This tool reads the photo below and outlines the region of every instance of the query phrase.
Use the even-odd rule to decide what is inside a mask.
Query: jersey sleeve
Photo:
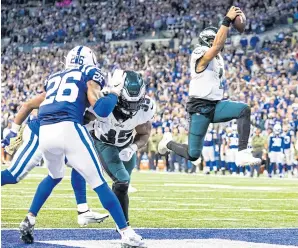
[[[145,123],[149,121],[153,120],[154,115],[155,115],[156,110],[156,106],[155,102],[151,99],[152,98],[146,97],[144,103],[142,104],[142,108],[143,112],[141,116],[140,121],[141,123]]]
[[[105,85],[105,79],[103,74],[100,69],[94,66],[82,66],[82,68],[81,69],[85,77],[86,81],[87,82],[91,80],[95,82],[102,87],[100,88],[103,89]]]
[[[196,63],[196,61],[202,57],[203,57],[203,56],[209,48],[204,46],[200,46],[196,47],[192,53],[191,58],[192,62]]]

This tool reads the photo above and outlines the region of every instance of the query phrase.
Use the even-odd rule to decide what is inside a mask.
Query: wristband
[[[225,16],[222,22],[222,26],[223,25],[227,27],[229,27],[232,22],[232,20],[227,16]]]
[[[21,125],[19,125],[14,122],[12,122],[11,131],[15,133],[18,133],[19,129],[20,129]]]

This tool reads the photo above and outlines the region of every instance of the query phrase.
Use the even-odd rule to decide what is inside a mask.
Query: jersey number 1
[[[81,72],[77,71],[73,71],[73,72],[66,73],[63,77],[59,76],[56,76],[47,81],[47,88],[48,88],[52,86],[53,87],[48,90],[47,89],[46,98],[42,103],[41,106],[44,105],[50,104],[54,102],[54,100],[58,102],[66,101],[69,102],[75,102],[78,96],[79,89],[74,81],[78,81],[80,80],[82,75]]]

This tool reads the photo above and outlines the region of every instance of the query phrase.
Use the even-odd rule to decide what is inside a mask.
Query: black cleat
[[[22,221],[19,227],[20,232],[21,236],[20,237],[23,242],[27,244],[32,244],[34,241],[33,233],[34,229],[34,225],[31,224],[27,216],[26,217],[23,222]]]

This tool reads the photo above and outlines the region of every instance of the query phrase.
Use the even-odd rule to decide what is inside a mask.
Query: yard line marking
[[[230,213],[230,209],[231,210],[235,212],[293,212],[297,214],[298,214],[298,209],[294,210],[286,209],[259,209],[239,208],[224,207],[220,208],[215,208],[211,209],[207,208],[195,208],[197,209],[191,208],[185,208],[181,209],[173,208],[130,208],[130,210],[135,211],[186,211],[197,211],[216,212],[226,212],[227,209]],[[52,211],[72,211],[72,210],[76,211],[78,209],[76,208],[44,208],[41,210]],[[9,207],[11,208],[4,208],[6,207],[0,209],[5,210],[28,210],[28,208],[15,208]],[[105,210],[102,208],[93,208],[93,210]]]
[[[172,202],[176,200],[183,200],[187,201],[198,200],[224,200],[239,201],[237,200],[246,201],[298,201],[298,198],[263,198],[265,199],[259,198],[242,198],[216,197],[194,197],[190,198],[184,197],[158,197],[142,196],[138,197],[134,196],[131,196],[130,199],[132,200],[139,201],[154,202],[155,198],[158,202]],[[19,198],[33,198],[35,191],[29,192],[33,194],[31,195],[20,195],[18,190],[18,194],[9,193],[8,195],[2,194],[2,198],[12,198],[10,197]],[[74,194],[62,194],[54,193],[49,197],[54,198],[71,198],[75,199]],[[91,199],[98,199],[98,196],[89,196],[86,198]],[[25,193],[29,193],[28,191],[24,191]],[[146,200],[146,199],[150,199],[151,200]]]
[[[189,184],[165,183],[164,186],[171,187],[204,187],[218,189],[241,189],[239,190],[245,189],[252,190],[256,190],[263,191],[261,190],[268,191],[280,191],[285,189],[286,188],[278,187],[259,186],[239,186],[220,184]],[[293,189],[293,187],[290,188]],[[294,188],[296,188],[295,186]]]

